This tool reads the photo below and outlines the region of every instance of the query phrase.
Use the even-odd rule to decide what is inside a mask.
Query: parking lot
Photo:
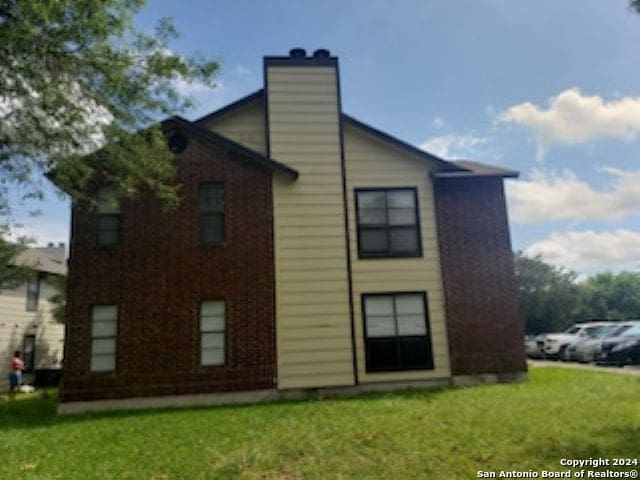
[[[573,369],[579,369],[597,371],[619,373],[640,376],[640,365],[629,365],[622,367],[599,366],[594,364],[589,364],[571,363],[559,361],[539,360],[528,359],[528,364],[532,366],[541,367],[557,367]]]

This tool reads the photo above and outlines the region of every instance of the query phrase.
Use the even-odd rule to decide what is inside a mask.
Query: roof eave
[[[240,155],[253,161],[253,162],[274,172],[282,175],[292,181],[296,180],[299,175],[298,171],[278,161],[268,158],[263,155],[213,131],[206,129],[179,116],[174,116],[167,119],[162,122],[163,127],[168,129],[175,128],[182,129],[186,133],[194,136],[202,140],[223,146]]]
[[[362,129],[373,136],[381,139],[412,154],[416,155],[426,160],[436,164],[438,171],[464,172],[468,170],[455,165],[435,155],[420,149],[406,142],[362,122],[347,114],[342,113],[342,118],[353,125]]]

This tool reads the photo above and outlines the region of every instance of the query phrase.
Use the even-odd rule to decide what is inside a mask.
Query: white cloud
[[[631,215],[639,215],[638,206],[640,202],[640,171],[626,171],[610,167],[600,167],[600,172],[611,177],[609,184],[603,189],[598,190],[579,178],[570,170],[566,169],[561,172],[533,169],[528,180],[508,182],[506,188],[510,216],[514,222],[525,223],[564,220],[580,221],[585,220],[621,220]]]
[[[626,270],[631,271],[640,271],[640,231],[621,229],[618,230],[600,232],[588,231],[570,231],[552,234],[546,238],[535,243],[526,248],[524,252],[527,256],[541,255],[544,260],[556,265],[565,267],[581,274],[586,275],[605,270],[616,271]]]
[[[531,129],[534,133],[538,149],[538,159],[542,159],[547,148],[556,144],[580,144],[606,138],[613,138],[628,142],[635,140],[640,133],[640,97],[625,97],[608,101],[597,95],[589,96],[584,94],[577,88],[570,88],[549,99],[548,108],[540,107],[530,102],[526,102],[512,106],[498,115],[497,121],[519,124]]]
[[[448,135],[433,137],[428,139],[418,147],[442,158],[464,158],[476,156],[478,152],[478,146],[485,144],[489,140],[486,138],[469,135],[448,134]]]

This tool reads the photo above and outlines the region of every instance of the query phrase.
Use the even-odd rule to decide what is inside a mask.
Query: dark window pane
[[[120,225],[120,217],[115,215],[99,215],[97,220],[98,224],[98,230],[118,230]]]
[[[393,338],[383,338],[367,339],[367,368],[370,370],[376,370],[397,368],[400,366],[399,362],[397,344],[397,340],[394,336]]]
[[[384,209],[386,205],[385,194],[384,189],[379,191],[362,191],[357,193],[358,197],[358,207],[361,209],[365,209],[369,208],[374,209]]]
[[[416,224],[416,219],[415,210],[411,208],[393,208],[388,211],[389,219],[389,225],[407,225],[412,226]]]
[[[419,367],[432,368],[432,362],[430,349],[426,337],[399,337],[401,356],[401,362],[403,367]]]
[[[211,183],[206,184],[201,184],[199,192],[199,202],[200,212],[223,212],[224,208],[223,187],[221,184]]]
[[[415,194],[413,190],[389,190],[387,193],[387,202],[388,208],[404,208],[415,209]]]
[[[380,257],[407,256],[419,256],[421,252],[418,227],[416,188],[410,188],[397,189],[391,188],[382,188],[378,190],[356,191],[357,201],[357,222],[359,237],[359,253],[361,257],[373,256]]]
[[[388,242],[386,229],[368,229],[362,228],[360,232],[360,248],[362,253],[384,253],[388,251]]]
[[[40,277],[35,277],[27,280],[27,287],[26,310],[29,311],[36,311],[38,307],[39,296],[40,286]]]
[[[201,217],[201,239],[203,243],[221,243],[224,239],[224,218],[223,214],[203,214]]]
[[[114,245],[118,243],[119,231],[99,231],[97,237],[97,241],[98,245],[104,246],[109,245]]]
[[[386,213],[385,209],[360,209],[358,212],[358,220],[360,225],[379,225],[383,226],[386,225]]]
[[[101,246],[117,244],[119,240],[120,222],[120,215],[98,215],[97,219],[96,234],[96,238],[97,244]]]
[[[418,239],[417,230],[414,228],[395,228],[390,231],[391,239],[391,251],[394,253],[414,253],[418,252]]]

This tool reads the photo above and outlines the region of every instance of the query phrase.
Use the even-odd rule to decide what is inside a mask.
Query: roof
[[[397,147],[430,162],[435,162],[439,169],[445,171],[465,171],[464,167],[460,167],[435,155],[423,150],[373,127],[362,122],[349,115],[343,113],[342,116],[343,121],[363,130],[373,136],[381,139],[396,146]]]
[[[164,128],[176,128],[186,134],[207,142],[222,146],[238,154],[257,165],[283,175],[294,181],[299,175],[296,170],[282,163],[267,157],[232,140],[219,134],[200,126],[195,122],[191,122],[179,116],[174,116],[162,122]]]
[[[264,96],[264,89],[260,89],[255,92],[246,96],[219,109],[193,121],[194,124],[201,124],[206,123],[250,103],[255,100],[262,100]]]
[[[519,177],[519,172],[474,161],[464,160],[458,160],[449,162],[466,170],[459,171],[439,171],[432,174],[436,178],[463,178],[492,177],[515,178]]]
[[[32,268],[37,271],[59,275],[66,275],[67,271],[66,262],[57,260],[51,257],[44,252],[36,248],[27,248],[18,254],[14,262],[16,265],[27,266]]]
[[[432,175],[437,178],[467,178],[490,177],[517,178],[520,174],[516,171],[467,160],[446,160],[397,138],[371,126],[347,114],[342,113],[342,120],[347,123],[375,137],[391,144],[419,158],[435,164],[439,169]],[[191,125],[196,126],[202,125],[255,101],[264,99],[264,89],[260,89],[228,105],[195,120]],[[214,133],[207,129],[199,128],[207,132]],[[278,164],[282,167],[290,168],[283,164]],[[229,142],[232,142],[224,137],[220,137]],[[275,160],[266,159],[272,162]],[[255,152],[256,155],[261,155]]]

